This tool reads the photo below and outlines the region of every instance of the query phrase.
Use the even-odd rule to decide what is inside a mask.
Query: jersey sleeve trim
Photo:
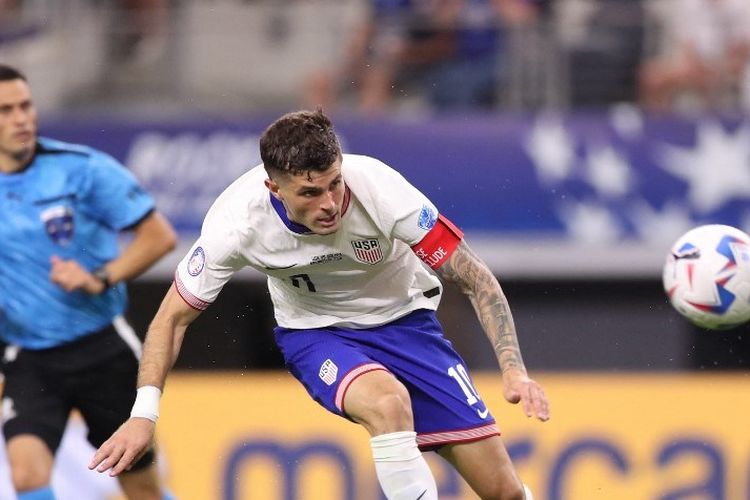
[[[175,276],[174,281],[176,290],[182,299],[191,307],[199,311],[205,310],[211,303],[201,299],[192,294],[185,286],[180,277],[178,272],[175,272]]]
[[[463,237],[463,232],[445,217],[440,214],[434,226],[424,237],[421,241],[411,247],[415,254],[424,262],[433,269],[437,269],[446,261],[459,245]]]
[[[144,215],[139,218],[134,222],[122,228],[121,231],[129,231],[134,229],[144,221],[156,211],[155,207],[151,207]]]

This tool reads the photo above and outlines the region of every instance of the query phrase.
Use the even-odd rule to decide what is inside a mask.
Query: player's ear
[[[273,180],[269,178],[267,178],[264,182],[265,186],[267,187],[271,194],[273,196],[277,199],[281,200],[281,197],[279,193],[279,185]]]

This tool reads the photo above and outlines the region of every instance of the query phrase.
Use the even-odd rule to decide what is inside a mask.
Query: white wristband
[[[136,399],[133,405],[130,416],[146,418],[155,423],[158,419],[159,415],[159,404],[162,392],[157,386],[146,385],[137,389]]]

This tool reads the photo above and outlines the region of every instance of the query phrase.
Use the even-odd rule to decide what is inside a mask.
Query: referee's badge
[[[330,359],[326,359],[324,363],[321,366],[319,373],[319,377],[329,386],[330,386],[335,382],[337,377],[338,369],[337,365]]]
[[[378,239],[364,239],[362,240],[352,240],[351,244],[353,248],[355,258],[360,262],[373,265],[378,263],[383,260],[383,253]]]
[[[53,242],[59,245],[66,245],[72,241],[74,233],[74,213],[71,207],[62,205],[58,205],[47,209],[42,212],[40,217],[44,224],[46,232]]]

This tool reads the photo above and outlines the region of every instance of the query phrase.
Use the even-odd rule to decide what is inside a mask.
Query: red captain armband
[[[438,269],[456,249],[463,237],[463,232],[446,218],[439,214],[435,226],[425,236],[421,241],[411,247],[416,255],[429,266],[433,269]]]

